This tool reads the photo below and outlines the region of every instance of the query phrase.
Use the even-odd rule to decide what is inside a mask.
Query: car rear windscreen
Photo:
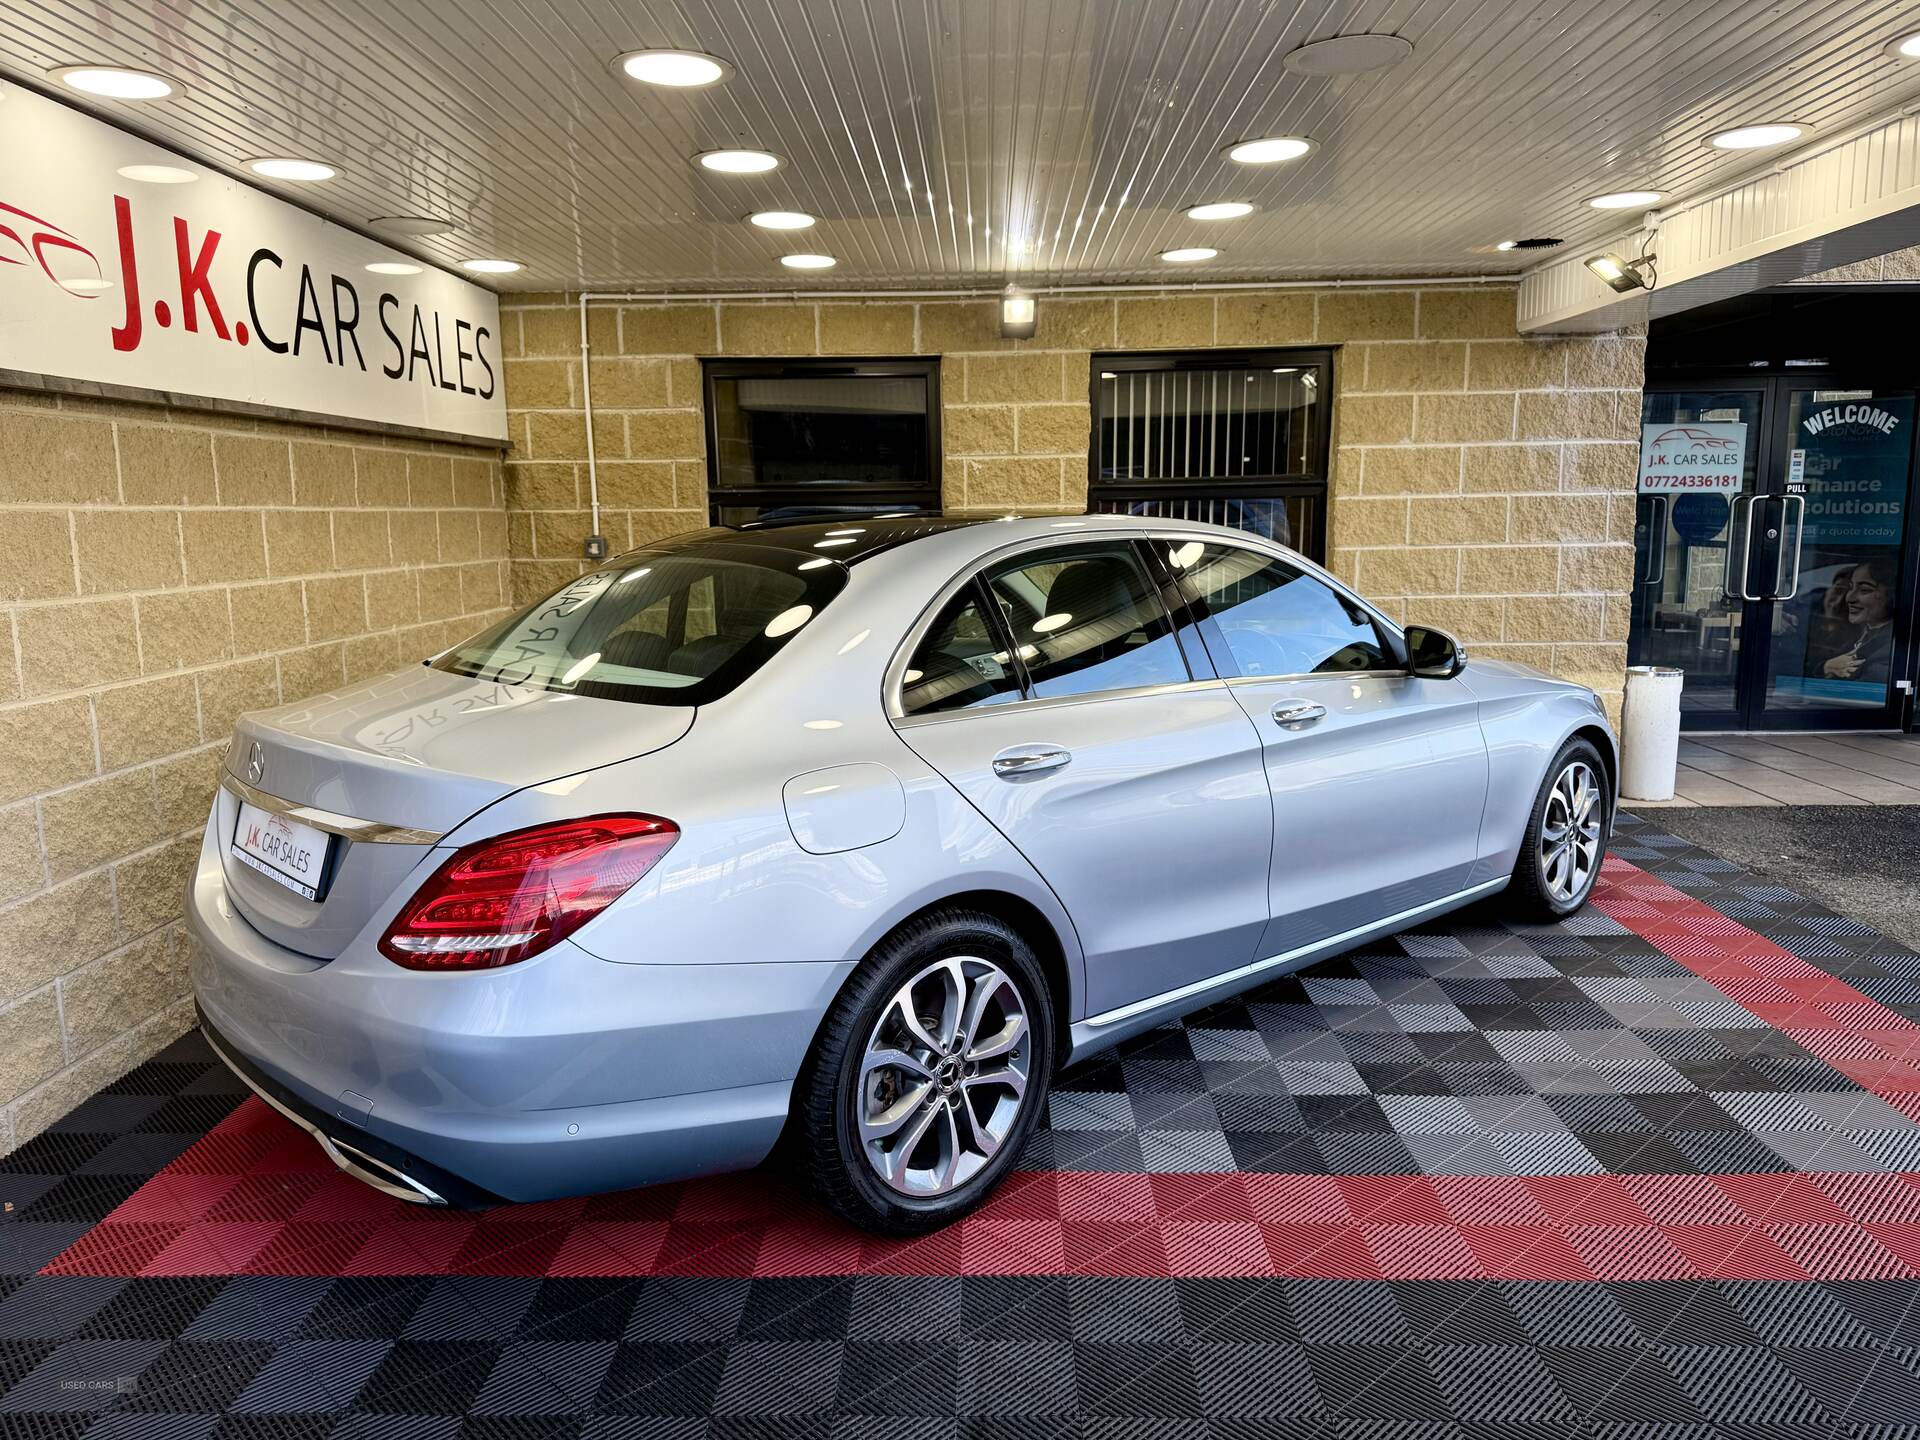
[[[442,671],[511,684],[639,703],[687,706],[707,703],[729,692],[760,668],[823,609],[845,584],[844,566],[799,552],[730,542],[655,546],[630,553],[572,581],[508,620],[439,656],[433,664]]]

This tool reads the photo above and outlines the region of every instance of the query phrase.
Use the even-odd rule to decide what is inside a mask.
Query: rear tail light
[[[669,820],[640,815],[607,815],[514,831],[463,847],[441,865],[399,913],[379,943],[381,952],[402,967],[432,971],[457,971],[501,967],[541,953],[581,927],[639,881],[679,838],[679,828]]]

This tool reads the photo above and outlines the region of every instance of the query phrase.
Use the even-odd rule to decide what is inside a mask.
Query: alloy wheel
[[[998,965],[981,957],[949,957],[924,968],[896,990],[881,1011],[863,1049],[854,1096],[860,1143],[870,1167],[888,1187],[902,1194],[921,1199],[944,1196],[964,1185],[992,1161],[1012,1131],[1025,1103],[1032,1054],[1026,1001],[1014,980]]]
[[[1592,883],[1600,862],[1603,818],[1602,793],[1593,768],[1584,760],[1574,760],[1561,770],[1549,794],[1540,829],[1539,850],[1542,877],[1549,895],[1557,905],[1569,906],[1582,899]]]

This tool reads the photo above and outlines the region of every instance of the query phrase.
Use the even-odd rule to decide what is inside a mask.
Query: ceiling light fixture
[[[1496,251],[1505,252],[1510,251],[1516,248],[1519,242],[1515,240],[1510,239],[1499,242],[1495,247]]]
[[[72,89],[101,98],[134,101],[161,99],[176,93],[179,87],[176,82],[153,72],[117,67],[79,65],[56,68],[48,73]]]
[[[732,66],[718,57],[700,52],[665,49],[645,49],[627,52],[616,57],[612,63],[616,70],[637,81],[653,86],[676,89],[702,88],[726,79],[732,74]]]
[[[1222,201],[1194,205],[1185,211],[1186,218],[1197,221],[1219,221],[1241,218],[1254,212],[1257,207],[1251,203],[1234,201]]]
[[[180,184],[193,182],[200,178],[196,172],[180,167],[161,164],[131,164],[117,168],[117,172],[121,177],[139,182],[155,184]]]
[[[1369,72],[1403,62],[1414,54],[1414,46],[1402,37],[1388,34],[1357,34],[1338,36],[1304,44],[1286,55],[1283,60],[1284,68],[1294,73],[1317,76],[1351,75]]]
[[[701,152],[694,157],[698,164],[708,170],[725,174],[738,175],[766,173],[778,168],[782,162],[778,156],[769,152],[751,149],[721,149]]]
[[[1650,276],[1656,256],[1647,255],[1635,260],[1629,260],[1616,252],[1607,252],[1586,258],[1583,263],[1587,269],[1617,293],[1627,293],[1637,289],[1652,289],[1654,281]]]
[[[780,256],[782,265],[792,269],[803,270],[824,270],[834,267],[837,263],[837,258],[822,254],[801,253]]]
[[[517,272],[522,268],[520,262],[501,258],[473,258],[460,262],[463,268],[471,272],[485,274],[505,274]]]
[[[452,220],[440,217],[422,216],[388,216],[369,219],[368,224],[373,228],[391,234],[413,237],[437,236],[451,232],[455,227]]]
[[[243,162],[249,170],[264,177],[293,182],[317,182],[332,179],[337,173],[334,167],[321,162],[295,157],[262,157]]]
[[[1037,326],[1037,301],[1032,294],[1009,285],[1000,302],[999,335],[1007,339],[1028,339],[1034,336]]]
[[[1158,258],[1164,262],[1178,264],[1197,263],[1215,258],[1219,253],[1216,249],[1208,247],[1181,247],[1158,253]]]
[[[771,210],[752,213],[748,218],[753,225],[764,229],[784,231],[793,231],[811,228],[816,222],[816,218],[809,213],[794,211]]]
[[[1733,128],[1713,134],[1706,142],[1710,148],[1733,151],[1766,148],[1785,144],[1800,138],[1806,132],[1801,125],[1787,122],[1773,122]]]
[[[423,266],[400,262],[371,262],[364,267],[368,273],[397,276],[422,274]]]
[[[1226,147],[1223,153],[1230,159],[1240,164],[1259,165],[1278,163],[1298,159],[1311,151],[1315,142],[1303,136],[1275,136],[1238,142]]]
[[[1920,59],[1920,32],[1915,32],[1895,38],[1884,47],[1886,54],[1902,60],[1913,60]]]
[[[1591,208],[1602,210],[1618,210],[1651,206],[1663,198],[1664,192],[1652,190],[1630,190],[1603,194],[1592,197],[1587,202]]]

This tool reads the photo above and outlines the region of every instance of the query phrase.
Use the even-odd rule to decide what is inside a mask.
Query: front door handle
[[[1327,712],[1325,706],[1316,702],[1302,700],[1281,701],[1272,707],[1271,716],[1276,723],[1285,726],[1292,726],[1308,724],[1323,718]]]
[[[1045,744],[1030,744],[1011,747],[993,757],[992,768],[997,775],[1009,779],[1061,768],[1071,761],[1071,752],[1065,749]]]

